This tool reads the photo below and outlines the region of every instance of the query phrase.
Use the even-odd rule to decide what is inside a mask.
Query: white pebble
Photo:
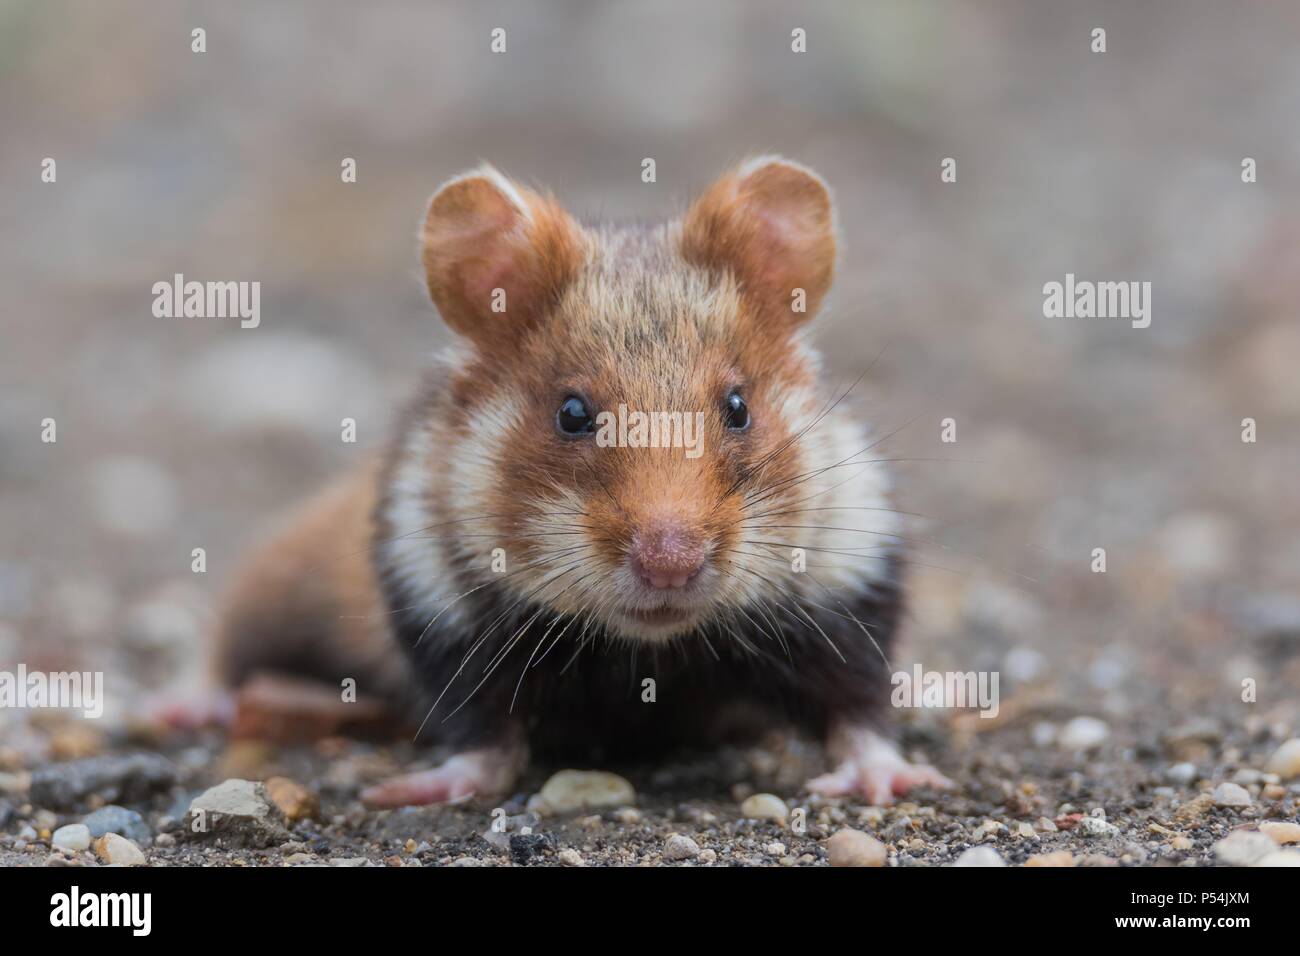
[[[1292,738],[1283,743],[1270,757],[1265,768],[1267,772],[1277,774],[1282,780],[1289,780],[1296,777],[1300,777],[1300,738]]]
[[[539,794],[543,807],[553,813],[566,813],[584,810],[625,806],[636,801],[636,792],[627,780],[615,774],[601,771],[562,770],[553,775],[543,786]]]
[[[1239,830],[1216,842],[1212,847],[1214,855],[1224,864],[1239,866],[1249,866],[1278,850],[1277,844],[1265,834],[1257,831]]]
[[[1215,805],[1221,807],[1249,807],[1252,803],[1250,795],[1243,787],[1238,784],[1230,782],[1222,782],[1213,790],[1213,797]]]
[[[739,809],[743,817],[754,819],[765,820],[786,821],[788,814],[788,810],[784,802],[777,796],[767,793],[759,793],[746,798]]]
[[[83,824],[70,824],[55,830],[52,836],[52,845],[63,849],[75,851],[82,851],[89,848],[91,840],[89,828]]]
[[[1079,716],[1066,723],[1058,735],[1057,742],[1062,749],[1070,751],[1089,751],[1099,746],[1109,738],[1109,727],[1105,722],[1093,717]]]
[[[984,845],[971,848],[962,853],[952,865],[956,867],[1005,867],[1006,863],[997,852],[991,847]]]

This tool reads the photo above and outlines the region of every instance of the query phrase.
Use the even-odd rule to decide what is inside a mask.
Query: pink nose
[[[706,557],[706,549],[698,538],[680,525],[670,523],[657,526],[635,534],[630,551],[630,562],[633,569],[647,585],[659,589],[684,587],[702,568]]]

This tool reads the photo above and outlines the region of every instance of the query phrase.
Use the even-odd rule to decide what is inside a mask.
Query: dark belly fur
[[[518,607],[503,619],[454,678],[471,646],[511,602],[497,585],[486,587],[457,604],[474,629],[446,626],[441,619],[425,632],[431,612],[395,614],[395,639],[412,662],[421,692],[416,721],[429,715],[419,739],[461,747],[490,744],[521,728],[535,754],[586,760],[644,757],[675,749],[712,745],[725,738],[752,737],[773,726],[788,726],[821,738],[833,718],[881,723],[890,694],[889,668],[881,657],[890,653],[901,605],[895,560],[891,581],[867,593],[814,599],[837,612],[805,605],[820,630],[789,612],[772,607],[767,615],[748,609],[761,628],[741,615],[735,629],[758,653],[746,652],[726,629],[710,627],[657,648],[613,641],[589,628],[584,649],[577,651],[583,622],[574,623],[552,647],[553,638],[570,622],[561,619],[542,640],[555,615],[543,612],[520,634],[520,627],[538,609]],[[410,607],[415,601],[390,574],[382,579],[390,608]],[[655,702],[643,701],[644,680],[654,680]]]

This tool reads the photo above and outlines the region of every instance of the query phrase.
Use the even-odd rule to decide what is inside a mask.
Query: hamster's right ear
[[[539,196],[511,182],[490,166],[484,166],[446,182],[431,199],[422,231],[422,257],[430,296],[450,329],[482,345],[500,345],[505,337],[526,329],[541,319],[584,262],[586,238],[582,229],[552,198]]]

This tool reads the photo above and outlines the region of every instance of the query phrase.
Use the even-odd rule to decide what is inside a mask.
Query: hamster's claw
[[[930,786],[939,789],[950,789],[954,783],[931,765],[909,763],[890,742],[872,731],[862,728],[842,728],[833,733],[828,742],[828,751],[837,762],[834,769],[807,782],[806,790],[825,796],[858,796],[873,805],[884,806],[893,803],[895,797],[903,796],[915,786]]]
[[[457,803],[479,796],[492,796],[508,792],[514,784],[519,772],[519,756],[513,749],[488,748],[457,754],[435,768],[397,776],[368,788],[361,793],[362,802],[373,808],[389,808],[440,803]]]
[[[806,790],[826,796],[859,796],[874,806],[885,806],[893,803],[895,797],[903,796],[915,786],[930,786],[940,789],[950,789],[954,783],[933,767],[925,764],[904,764],[892,766],[862,765],[846,760],[829,773],[819,776],[807,782]]]

